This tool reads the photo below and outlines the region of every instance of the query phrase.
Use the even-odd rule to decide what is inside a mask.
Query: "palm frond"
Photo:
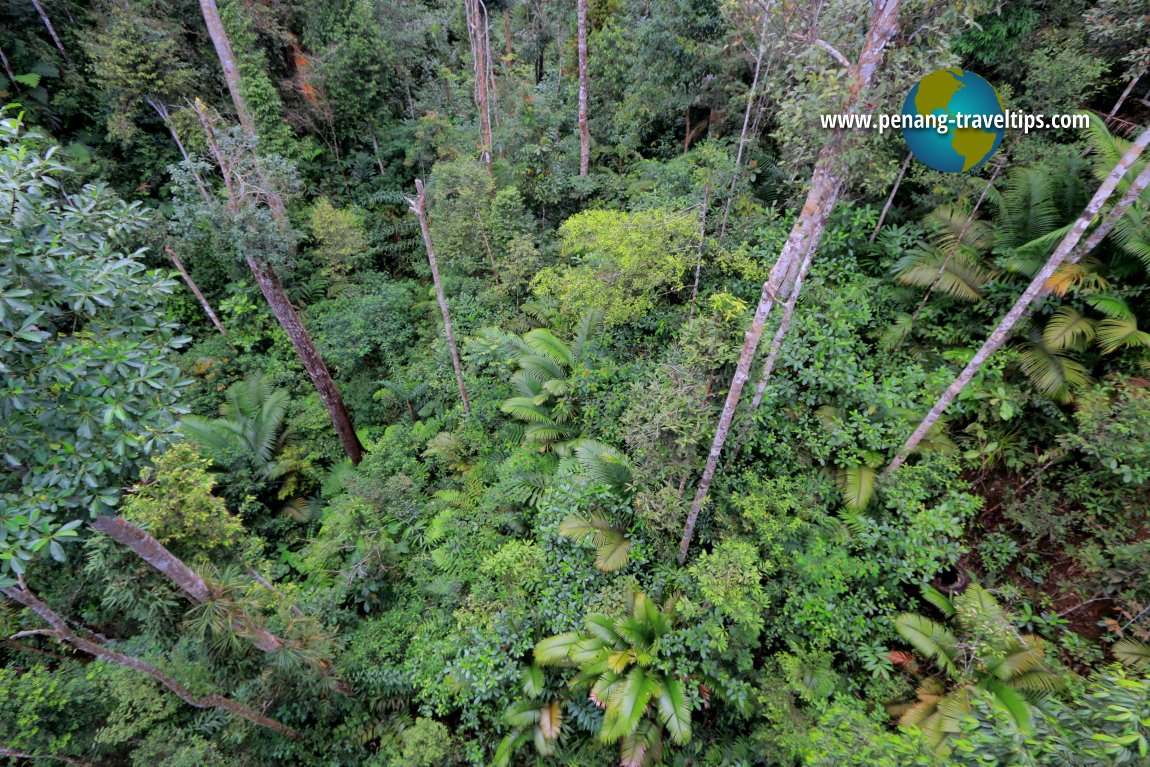
[[[911,613],[906,613],[895,618],[894,622],[896,631],[917,650],[924,655],[935,660],[948,675],[956,676],[958,672],[956,661],[958,654],[958,640],[948,628],[924,616]]]
[[[1047,323],[1043,331],[1043,341],[1046,347],[1054,351],[1059,351],[1069,349],[1082,349],[1095,338],[1096,328],[1094,321],[1080,313],[1071,306],[1063,306],[1058,308]]]
[[[1112,648],[1113,655],[1123,664],[1138,670],[1150,669],[1150,644],[1133,639],[1128,638],[1116,642]]]

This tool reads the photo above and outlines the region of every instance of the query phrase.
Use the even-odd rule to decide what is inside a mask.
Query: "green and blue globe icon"
[[[936,71],[922,78],[908,93],[902,108],[904,119],[919,116],[933,124],[928,127],[903,127],[903,134],[909,149],[919,161],[936,170],[947,172],[962,172],[979,168],[994,154],[1001,144],[1005,131],[1004,109],[996,90],[983,78],[969,70],[950,68]]]

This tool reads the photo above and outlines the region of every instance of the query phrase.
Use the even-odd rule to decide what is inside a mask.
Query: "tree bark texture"
[[[237,61],[229,39],[223,25],[215,0],[200,0],[199,4],[211,39],[221,65],[229,92],[240,123],[246,134],[252,136],[256,134],[254,122],[242,93],[241,77]]]
[[[164,245],[164,251],[182,277],[185,283],[196,298],[218,332],[226,338],[228,335],[226,330],[218,318],[210,304],[204,296],[186,269],[181,260],[170,246]]]
[[[589,172],[590,150],[590,142],[588,104],[589,84],[587,39],[588,35],[587,0],[577,0],[577,27],[578,83],[578,121],[580,136],[580,176],[586,176]]]
[[[464,380],[462,368],[456,345],[448,306],[439,272],[426,214],[426,193],[422,180],[416,179],[417,197],[409,202],[412,211],[418,218],[428,258],[438,302],[444,323],[446,338],[465,414],[470,415],[470,404]]]
[[[899,468],[927,434],[949,404],[957,397],[992,354],[1004,345],[1017,323],[1028,315],[1032,304],[1050,293],[1047,283],[1057,270],[1073,256],[1076,248],[1088,228],[1124,177],[1150,142],[1150,128],[1147,128],[1129,148],[1097,190],[1082,213],[1011,309],[952,383],[942,394],[885,470],[882,476],[887,477]],[[1099,244],[1109,229],[1099,237],[1092,237],[1087,241],[1092,247]],[[1123,200],[1132,203],[1137,194],[1131,195],[1131,191],[1137,191],[1136,182]],[[1075,263],[1083,255],[1079,252],[1069,263]],[[1110,229],[1117,223],[1120,214],[1113,217]],[[1138,180],[1145,176],[1150,182],[1150,174],[1145,170]]]
[[[817,245],[829,216],[841,193],[842,181],[837,168],[846,130],[835,132],[821,150],[811,179],[809,192],[798,218],[764,286],[750,326],[747,330],[735,373],[732,379],[702,476],[686,522],[680,545],[678,561],[685,564],[699,514],[706,499],[757,350],[769,314],[780,288],[789,274]],[[862,100],[860,96],[873,85],[886,47],[897,31],[901,0],[879,0],[874,7],[874,14],[860,55],[850,74],[850,85],[843,112],[858,112]]]
[[[94,657],[134,670],[152,678],[191,706],[202,709],[215,708],[226,710],[257,725],[274,730],[292,739],[299,738],[299,733],[256,710],[239,702],[218,694],[196,695],[184,687],[170,676],[151,664],[111,649],[93,637],[85,637],[72,630],[64,619],[23,585],[3,589],[4,595],[28,608],[53,628],[52,633],[58,640]]]

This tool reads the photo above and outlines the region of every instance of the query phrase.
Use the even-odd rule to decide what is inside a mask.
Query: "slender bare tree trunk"
[[[480,123],[481,155],[489,172],[491,168],[493,139],[491,125],[491,114],[488,89],[490,77],[488,58],[489,49],[488,34],[485,21],[485,11],[480,9],[480,0],[464,0],[470,47],[472,52],[474,81],[473,96],[479,115]]]
[[[374,127],[370,131],[370,135],[374,152],[374,156],[381,178],[386,175],[384,166],[380,157],[379,147]],[[412,115],[412,119],[414,119],[414,115]]]
[[[1150,142],[1150,128],[1147,128],[1130,147],[1100,186],[1080,216],[1021,296],[962,371],[936,402],[885,470],[882,476],[887,477],[899,468],[927,434],[946,408],[961,392],[991,355],[1005,343],[1014,327],[1028,314],[1033,303],[1049,294],[1048,281],[1065,262],[1075,263],[1087,251],[1085,247],[1075,256],[1075,249],[1091,223],[1113,193],[1120,182]],[[1104,221],[1105,230],[1096,232],[1085,242],[1091,249],[1101,242],[1150,181],[1150,164]]]
[[[808,251],[799,268],[789,292],[787,300],[783,307],[783,315],[774,336],[750,405],[743,428],[739,432],[732,450],[732,458],[736,456],[744,443],[753,423],[753,417],[763,398],[783,343],[789,328],[801,289],[802,284],[808,273],[813,260],[814,252],[813,248]]]
[[[339,390],[307,331],[271,268],[261,259],[250,255],[245,258],[275,317],[291,341],[322,401],[346,453],[355,465],[362,461],[363,447],[356,433]],[[244,132],[254,140],[257,135],[242,93],[239,71],[214,0],[200,0],[200,6],[227,80],[230,93]],[[229,195],[229,210],[238,213],[239,206],[230,177],[229,164],[214,139],[214,130],[203,107],[197,102],[197,113],[202,123],[211,149],[221,169]],[[265,177],[263,181],[267,205],[281,228],[287,227],[287,210],[282,197]]]
[[[219,58],[229,92],[240,123],[246,133],[251,136],[256,135],[255,124],[242,93],[241,77],[238,64],[218,10],[215,0],[198,0],[212,42]]]
[[[5,72],[14,89],[19,90],[20,88],[20,83],[16,80],[16,76],[13,71],[6,55],[2,47],[0,47],[0,62],[3,66]]]
[[[913,157],[913,153],[908,152],[902,164],[894,182],[890,193],[881,211],[875,227],[869,239],[869,242],[874,242],[885,221],[887,215],[892,205],[905,174]]]
[[[22,584],[3,589],[4,595],[31,610],[52,627],[51,634],[60,641],[97,658],[129,668],[152,678],[191,706],[202,709],[216,708],[228,711],[257,725],[274,730],[292,739],[300,737],[298,732],[235,700],[216,694],[196,695],[181,685],[174,679],[156,667],[144,661],[110,649],[94,637],[84,637],[73,631],[66,621]]]
[[[226,338],[228,335],[226,330],[218,318],[211,306],[187,271],[181,260],[170,246],[164,245],[164,251],[181,275],[188,287],[197,299],[218,332]]]
[[[273,313],[295,348],[332,421],[338,436],[350,460],[356,465],[363,458],[363,447],[356,433],[341,395],[314,343],[270,266],[261,259],[249,256],[245,259]]]
[[[80,767],[88,767],[93,764],[76,758],[64,755],[44,754],[35,754],[23,752],[0,745],[0,757],[12,759],[30,760],[39,759],[53,760]]]
[[[764,331],[767,318],[782,284],[806,255],[816,248],[828,218],[841,193],[842,181],[837,168],[846,131],[835,131],[820,152],[812,177],[807,199],[780,255],[763,287],[760,299],[748,330],[703,472],[682,536],[678,562],[685,563],[699,514],[706,499],[761,337]],[[877,0],[868,32],[860,56],[850,72],[850,86],[843,111],[853,113],[862,108],[863,95],[874,82],[885,48],[898,29],[898,16],[901,0]]]
[[[580,176],[585,176],[589,174],[590,144],[588,105],[589,81],[587,40],[588,36],[587,0],[577,0],[577,21],[578,81],[578,120],[580,135]]]
[[[513,56],[512,33],[510,10],[508,6],[504,6],[502,12],[504,31],[505,53],[506,58],[510,61]]]
[[[1132,92],[1140,79],[1141,74],[1132,78],[1105,118],[1108,122],[1116,115]]]
[[[437,264],[426,215],[426,194],[422,180],[416,178],[417,198],[408,200],[411,210],[418,218],[432,274],[435,289],[445,328],[445,333],[462,403],[466,414],[470,416],[470,404],[465,385],[462,368],[454,337],[450,315]]]
[[[747,95],[747,102],[733,170],[731,185],[726,199],[719,236],[720,241],[725,239],[730,209],[739,177],[746,143],[747,143],[753,105],[755,101],[767,44],[767,16],[764,12],[760,32],[758,52],[756,58],[752,82]]]
[[[700,221],[698,252],[691,298],[689,318],[693,318],[695,312],[701,272],[701,267],[706,241],[706,227],[708,210],[710,203],[711,186],[709,179],[705,185]]]
[[[200,174],[191,164],[191,158],[180,137],[170,121],[170,113],[166,104],[161,100],[151,97],[146,97],[145,101],[150,105],[161,119],[171,136],[185,162],[189,163],[189,169],[193,176],[202,198],[205,202],[210,201],[211,196]]]
[[[31,0],[31,2],[48,32],[55,46],[65,60],[69,67],[74,67],[74,63],[62,43],[50,19],[39,0]]]

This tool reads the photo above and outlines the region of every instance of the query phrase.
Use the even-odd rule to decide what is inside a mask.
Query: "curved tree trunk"
[[[578,83],[578,120],[580,136],[580,176],[585,176],[589,174],[590,142],[588,108],[588,99],[589,85],[587,40],[588,34],[587,0],[577,0],[577,29]]]
[[[30,609],[52,627],[52,633],[58,640],[92,656],[136,671],[152,678],[191,706],[198,708],[216,708],[228,711],[257,725],[274,730],[292,739],[300,737],[298,732],[235,700],[216,694],[196,695],[184,687],[171,677],[153,665],[141,660],[110,649],[93,637],[83,637],[73,631],[65,620],[24,586],[13,586],[2,590],[4,595]]]
[[[961,392],[991,355],[1006,342],[1017,323],[1029,314],[1031,305],[1050,293],[1047,283],[1063,263],[1074,263],[1100,243],[1150,183],[1150,163],[1142,172],[1080,250],[1076,252],[1076,248],[1091,223],[1113,193],[1120,182],[1150,142],[1150,128],[1146,128],[1129,148],[1100,186],[1070,230],[1010,310],[950,386],[946,389],[915,430],[883,473],[884,478],[899,468],[927,434],[946,408]]]
[[[422,180],[416,178],[417,198],[408,200],[411,210],[418,218],[428,258],[438,302],[444,323],[446,338],[465,414],[470,415],[470,404],[465,385],[462,368],[454,337],[450,314],[439,272],[426,215],[426,195]]]
[[[761,337],[764,331],[767,317],[786,278],[817,245],[829,216],[841,193],[842,180],[836,171],[847,131],[840,130],[835,132],[820,152],[812,177],[806,201],[762,292],[750,326],[746,332],[744,342],[699,485],[686,522],[680,545],[678,562],[685,563],[699,514],[706,499]],[[885,48],[898,29],[898,16],[901,0],[878,0],[860,56],[850,72],[850,86],[843,112],[858,112],[862,106],[862,95],[874,82]]]

